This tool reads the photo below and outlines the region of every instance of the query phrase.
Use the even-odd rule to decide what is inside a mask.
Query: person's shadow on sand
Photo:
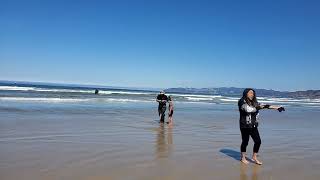
[[[218,152],[220,152],[238,161],[242,160],[241,159],[241,153],[238,151],[237,151],[230,149],[225,148],[223,149],[222,149]],[[248,161],[252,163],[255,163],[252,159],[248,158],[247,159]]]
[[[222,150],[218,151],[236,160],[240,161],[241,159],[241,153],[238,151],[236,151],[231,149],[223,148],[225,149],[220,149]]]

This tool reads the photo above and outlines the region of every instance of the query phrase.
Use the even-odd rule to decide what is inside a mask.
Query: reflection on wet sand
[[[252,172],[251,173],[251,180],[258,180],[258,175],[260,170],[260,166],[255,164],[256,165],[251,166],[246,165],[242,163],[240,163],[240,180],[249,180],[248,175],[248,170],[250,166],[251,168]]]
[[[166,127],[166,125],[162,124],[160,124],[158,130],[157,128],[157,133],[155,147],[155,155],[156,159],[164,158],[169,157],[172,151],[173,140],[172,133],[172,129],[174,129],[170,127]]]

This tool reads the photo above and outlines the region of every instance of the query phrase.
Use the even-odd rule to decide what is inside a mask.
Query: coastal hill
[[[219,88],[170,88],[165,90],[166,92],[171,93],[177,93],[196,94],[212,95],[233,96],[241,96],[244,89],[245,88],[227,87],[221,87]],[[287,91],[278,91],[270,89],[255,89],[257,94],[260,96],[265,97],[289,98],[304,98],[315,99],[320,98],[320,90],[316,90],[298,91],[291,92]]]

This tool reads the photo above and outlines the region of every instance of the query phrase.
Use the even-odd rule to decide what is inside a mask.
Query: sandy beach
[[[156,103],[117,103],[100,105],[71,103],[49,103],[12,102],[0,104],[0,139],[1,143],[0,154],[0,176],[2,180],[21,179],[27,180],[46,179],[140,179],[256,179],[318,179],[320,175],[319,169],[320,165],[320,133],[315,127],[319,127],[320,123],[318,119],[320,112],[318,108],[292,107],[285,113],[273,113],[269,111],[262,112],[262,122],[260,128],[262,140],[261,157],[264,163],[261,167],[252,163],[246,166],[240,163],[239,147],[241,140],[238,122],[238,113],[235,105],[228,105],[193,103],[177,103],[174,119],[174,126],[170,128],[159,124],[156,109]],[[252,154],[252,140],[249,141],[248,154]]]

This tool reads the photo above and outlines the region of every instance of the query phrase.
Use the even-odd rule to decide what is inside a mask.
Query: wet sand
[[[0,180],[18,179],[31,180],[44,179],[63,180],[78,179],[82,180],[125,179],[222,179],[256,180],[261,179],[288,179],[295,180],[320,178],[320,123],[319,119],[320,109],[300,107],[291,107],[285,113],[269,112],[261,112],[262,120],[260,130],[262,142],[260,158],[265,163],[261,166],[253,164],[244,165],[239,162],[240,155],[239,148],[241,139],[238,124],[238,113],[236,107],[231,105],[199,104],[177,104],[174,116],[174,124],[171,129],[166,125],[160,125],[157,121],[156,105],[151,103],[121,104],[116,104],[100,107],[93,105],[59,104],[16,104],[0,105]],[[252,153],[252,140],[249,141],[248,154]]]

